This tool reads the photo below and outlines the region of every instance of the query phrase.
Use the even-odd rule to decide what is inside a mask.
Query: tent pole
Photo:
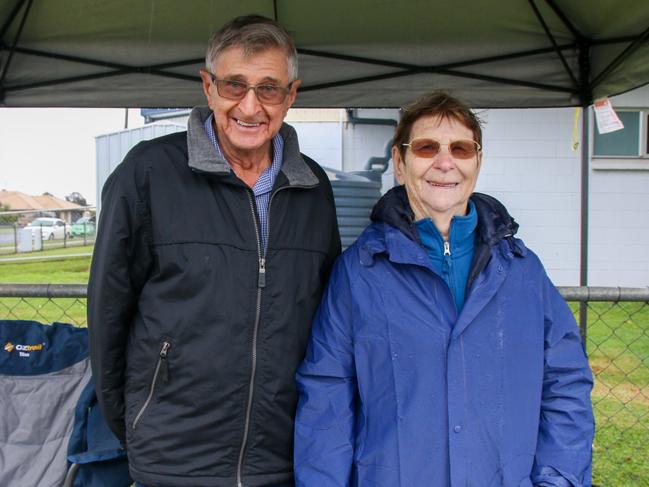
[[[580,286],[588,286],[588,260],[589,228],[589,177],[590,173],[589,162],[589,139],[590,125],[589,106],[584,104],[582,108],[581,160],[581,191],[580,218],[581,222],[580,229]],[[579,322],[580,332],[584,346],[586,346],[587,330],[587,319],[588,303],[581,301],[579,305]]]
[[[19,25],[7,58],[0,74],[0,102],[4,101],[5,91],[2,87],[10,66],[16,47],[18,43],[31,8],[33,0],[27,0],[26,5],[23,16]],[[20,5],[22,6],[25,2]]]
[[[582,108],[581,160],[581,170],[580,239],[580,286],[588,286],[588,259],[589,237],[589,198],[590,162],[589,156],[590,146],[589,140],[590,130],[590,120],[589,107],[593,100],[591,80],[591,73],[590,50],[591,44],[589,39],[581,38],[577,40],[579,45],[579,71],[580,93],[580,104]],[[584,348],[586,348],[588,311],[588,302],[580,302],[579,309],[579,321],[580,331]]]
[[[13,22],[20,10],[26,2],[26,0],[18,0],[15,5],[14,8],[5,21],[3,25],[0,29],[0,40],[4,37],[10,26]]]

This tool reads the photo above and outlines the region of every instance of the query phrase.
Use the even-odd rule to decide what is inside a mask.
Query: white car
[[[28,224],[25,228],[35,230],[40,228],[41,232],[42,240],[63,239],[66,235],[70,237],[70,226],[68,225],[62,220],[58,218],[54,218],[42,217],[43,218],[38,218]]]

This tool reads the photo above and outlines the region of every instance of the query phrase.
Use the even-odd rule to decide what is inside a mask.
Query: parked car
[[[72,237],[83,237],[84,235],[89,236],[94,236],[95,232],[95,217],[81,217],[71,226],[71,230],[70,232]]]
[[[40,228],[41,232],[42,240],[64,239],[66,232],[69,237],[70,233],[70,229],[62,219],[56,218],[42,217],[36,219],[28,224],[25,228],[35,230]]]

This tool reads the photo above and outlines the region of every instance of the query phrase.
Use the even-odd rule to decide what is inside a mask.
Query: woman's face
[[[466,214],[468,200],[475,187],[481,163],[481,151],[467,159],[456,158],[450,154],[448,144],[460,140],[473,140],[473,134],[470,129],[455,119],[443,119],[434,115],[420,118],[412,126],[409,142],[419,139],[432,139],[438,141],[441,145],[439,153],[431,158],[417,157],[408,146],[403,159],[397,147],[393,147],[392,154],[398,183],[405,185],[410,203],[417,220],[428,217],[435,222],[440,220],[449,221],[453,216]]]

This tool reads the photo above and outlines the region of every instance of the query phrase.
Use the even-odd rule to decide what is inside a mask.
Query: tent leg
[[[581,148],[581,192],[580,219],[581,223],[580,234],[580,286],[588,286],[588,262],[589,230],[589,178],[590,174],[589,155],[589,134],[590,128],[589,105],[582,106],[582,125]],[[579,326],[583,344],[586,346],[587,330],[587,317],[588,303],[582,301],[579,305]]]

